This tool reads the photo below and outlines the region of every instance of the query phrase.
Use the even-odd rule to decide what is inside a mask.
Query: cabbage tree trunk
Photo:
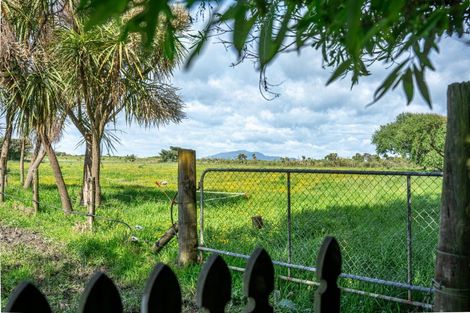
[[[95,205],[98,206],[101,204],[101,195],[100,176],[101,154],[101,136],[93,134],[92,138],[91,155],[92,164],[91,165],[91,174],[94,179],[95,185]]]
[[[5,185],[6,181],[7,170],[8,154],[10,146],[12,133],[13,131],[13,126],[11,112],[7,110],[6,117],[6,128],[0,154],[0,202],[3,202],[4,200]]]
[[[92,178],[92,168],[91,139],[91,135],[88,135],[84,137],[86,138],[85,142],[85,152],[83,168],[83,179],[82,184],[81,199],[80,203],[83,205],[88,205],[89,199],[89,192],[88,187],[89,185],[87,184],[88,178]]]
[[[46,150],[44,148],[40,143],[39,146],[40,147],[35,155],[35,158],[33,158],[29,168],[28,169],[27,175],[25,180],[23,186],[25,189],[30,188],[32,183],[34,171],[36,169],[38,169],[44,158],[46,154]]]
[[[65,214],[70,214],[72,211],[72,207],[71,202],[61,170],[59,163],[54,150],[49,139],[42,134],[41,139],[49,159],[50,164],[53,171],[60,198],[61,200],[62,208]]]

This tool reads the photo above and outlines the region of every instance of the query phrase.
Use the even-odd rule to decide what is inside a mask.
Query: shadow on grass
[[[342,268],[344,273],[407,283],[407,205],[405,200],[396,199],[385,201],[375,206],[365,205],[321,205],[310,203],[294,203],[292,207],[291,220],[292,263],[315,267],[317,252],[325,236],[332,235],[339,240],[342,252],[343,264]],[[251,212],[244,204],[231,206],[215,207],[205,207],[205,227],[204,238],[206,247],[249,255],[258,246],[265,247],[274,260],[288,262],[289,254],[287,219],[287,213],[270,215],[270,208],[256,211],[263,215],[264,227],[260,229],[254,228],[251,223]],[[412,225],[413,271],[415,278],[414,284],[428,287],[431,283],[434,273],[434,253],[438,237],[437,229],[428,228],[429,223],[437,225],[439,214],[439,198],[415,195],[412,202],[413,214],[417,217],[417,212],[428,212],[418,219],[414,219]],[[345,311],[358,310],[354,305],[366,306],[368,310],[381,311],[386,307],[395,312],[398,306],[401,311],[409,311],[411,307],[401,306],[381,300],[364,297],[358,302],[359,297],[353,296],[344,299]],[[406,298],[406,290],[343,279],[339,283],[345,287],[358,289],[398,297]],[[291,301],[310,304],[313,292],[309,291],[305,295],[306,286],[295,288],[295,293],[289,286],[285,289],[297,295]],[[292,269],[291,274],[298,278],[312,280],[315,273]],[[229,263],[235,266],[243,267],[246,261],[228,257]],[[415,300],[425,301],[428,295],[416,294]],[[287,269],[278,269],[278,274],[287,275]]]
[[[87,267],[79,263],[78,260],[67,255],[61,250],[56,251],[49,247],[44,251],[37,251],[25,246],[18,246],[11,248],[9,257],[4,257],[2,263],[2,302],[6,305],[7,301],[6,297],[10,295],[19,283],[24,280],[33,282],[47,297],[50,304],[54,312],[72,313],[77,311],[81,291],[92,273]]]
[[[129,185],[131,186],[113,187],[102,187],[103,196],[103,201],[114,200],[122,203],[127,205],[132,204],[136,204],[136,202],[149,202],[154,201],[159,202],[166,201],[170,201],[169,197],[172,198],[175,194],[176,191],[170,189],[163,191],[155,187],[145,187],[138,185]]]

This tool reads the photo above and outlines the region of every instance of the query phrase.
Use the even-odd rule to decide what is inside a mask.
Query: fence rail
[[[350,281],[342,280],[345,290],[353,289],[378,298],[430,308],[427,297],[433,293],[432,282],[434,271],[434,253],[437,242],[442,174],[434,172],[331,170],[292,169],[215,168],[205,170],[201,176],[199,250],[216,252],[237,258],[246,255],[248,251],[258,244],[268,247],[273,256],[275,265],[286,268],[286,271],[279,271],[279,275],[292,281],[313,282],[306,273],[315,271],[314,260],[305,248],[309,246],[317,247],[324,236],[331,235],[337,237],[343,251],[344,263],[344,273],[340,276]],[[204,195],[210,191],[240,196],[207,202]],[[405,295],[388,287],[405,289]],[[374,288],[373,285],[382,285],[389,289]]]
[[[246,264],[244,271],[244,296],[249,300],[243,312],[273,313],[273,307],[269,297],[274,290],[274,268],[270,255],[262,248],[258,248],[253,251]],[[232,296],[232,281],[230,271],[224,259],[217,254],[213,254],[205,263],[200,273],[197,286],[196,303],[199,308],[211,313],[223,313]],[[340,290],[337,285],[338,276],[341,272],[341,264],[342,260],[339,246],[334,237],[326,237],[318,253],[317,266],[318,270],[317,275],[323,286],[316,291],[314,304],[316,313],[340,313]],[[155,312],[178,313],[182,311],[182,298],[180,285],[175,274],[167,265],[160,263],[155,266],[147,281],[142,299],[140,312],[145,313]],[[119,313],[124,311],[118,288],[108,276],[101,272],[97,272],[90,280],[82,294],[79,306],[79,313]],[[51,313],[52,311],[47,299],[34,285],[28,282],[22,282],[13,292],[5,309],[8,312],[37,313]]]

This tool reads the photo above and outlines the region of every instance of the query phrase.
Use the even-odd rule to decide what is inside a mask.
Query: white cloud
[[[229,66],[235,59],[234,54],[217,45],[211,44],[189,72],[176,72],[173,82],[178,88],[186,104],[187,118],[180,124],[147,130],[134,126],[128,127],[120,120],[117,127],[125,132],[118,147],[118,154],[155,155],[162,149],[171,145],[196,149],[199,156],[205,156],[228,150],[247,149],[262,152],[266,154],[293,157],[306,156],[321,158],[332,151],[349,157],[357,152],[375,152],[370,140],[374,131],[382,124],[390,122],[401,112],[431,112],[422,99],[416,97],[412,105],[407,106],[401,87],[371,106],[366,106],[372,100],[374,91],[390,70],[379,64],[373,66],[373,75],[364,78],[351,90],[348,78],[324,86],[332,71],[321,68],[320,54],[310,49],[304,49],[300,55],[293,53],[280,56],[267,72],[268,78],[272,83],[283,83],[274,89],[282,95],[271,102],[264,100],[259,91],[258,81],[259,75],[249,61],[234,68]],[[464,44],[454,39],[445,39],[441,44],[441,54],[434,55],[432,59],[437,71],[427,74],[431,94],[434,101],[433,112],[446,114],[446,90],[448,84],[469,79],[470,57]],[[57,145],[57,150],[78,153],[82,150],[73,150],[80,137],[70,125],[63,140]]]

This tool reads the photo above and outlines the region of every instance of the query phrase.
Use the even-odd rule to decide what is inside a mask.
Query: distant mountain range
[[[281,158],[277,156],[267,156],[260,152],[253,152],[245,150],[238,150],[236,151],[224,152],[209,156],[206,158],[215,159],[221,159],[232,160],[237,159],[238,155],[242,153],[246,155],[248,160],[254,159],[253,158],[253,154],[255,155],[257,160],[273,161],[277,161]]]

